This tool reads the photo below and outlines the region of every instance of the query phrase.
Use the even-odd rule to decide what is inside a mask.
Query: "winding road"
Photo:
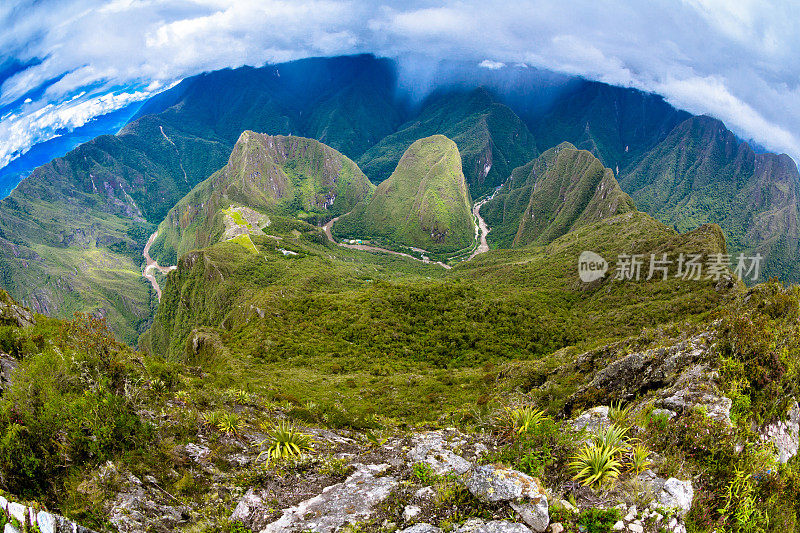
[[[162,274],[166,274],[173,270],[177,269],[177,266],[161,267],[155,260],[150,257],[149,252],[150,248],[157,237],[158,232],[153,232],[144,248],[143,254],[146,264],[143,274],[144,277],[149,280],[160,302],[162,291],[153,271],[156,270],[160,271]]]

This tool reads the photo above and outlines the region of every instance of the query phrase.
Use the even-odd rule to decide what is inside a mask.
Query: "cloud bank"
[[[38,142],[155,93],[185,77],[208,70],[283,61],[311,56],[366,53],[398,58],[403,62],[446,60],[465,61],[498,70],[523,64],[661,94],[676,107],[721,118],[737,134],[800,160],[800,60],[794,52],[800,48],[800,35],[794,30],[800,19],[800,5],[789,2],[745,0],[655,0],[645,3],[635,0],[623,0],[613,4],[584,0],[568,2],[471,0],[447,2],[420,1],[369,3],[345,0],[10,0],[0,6],[0,167]]]

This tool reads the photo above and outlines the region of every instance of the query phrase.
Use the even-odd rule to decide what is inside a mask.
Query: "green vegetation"
[[[474,242],[475,234],[469,194],[461,168],[461,162],[456,144],[442,135],[438,135],[416,141],[408,148],[391,176],[380,184],[371,198],[362,202],[349,214],[344,216],[333,225],[333,232],[338,239],[351,238],[374,240],[393,247],[402,246],[420,248],[435,254],[446,254],[469,248]]]
[[[494,245],[505,248],[530,244],[547,244],[575,228],[630,211],[635,210],[632,200],[620,190],[611,170],[603,167],[602,163],[589,152],[575,149],[570,143],[564,143],[547,151],[538,158],[514,170],[506,183],[497,192],[491,200],[482,206],[481,213],[492,230],[489,235],[490,242]]]
[[[585,445],[572,459],[569,465],[574,474],[574,478],[585,485],[599,487],[609,484],[618,477],[623,466],[622,456],[628,445],[625,441],[627,430],[611,425],[592,436],[593,443]]]
[[[432,419],[444,413],[471,408],[495,393],[493,381],[486,381],[479,365],[509,361],[541,361],[541,365],[560,365],[558,350],[570,346],[589,347],[640,332],[640,328],[704,314],[715,308],[724,294],[714,290],[714,281],[690,282],[672,278],[666,281],[619,282],[608,278],[597,284],[583,285],[578,278],[576,264],[580,251],[591,248],[610,259],[623,251],[637,253],[718,250],[725,245],[718,228],[709,227],[681,236],[644,214],[632,212],[579,228],[548,245],[490,252],[449,270],[399,257],[348,250],[326,242],[319,229],[302,223],[284,224],[276,217],[269,229],[276,238],[252,235],[258,256],[233,243],[223,242],[186,255],[170,275],[152,329],[139,340],[144,350],[193,365],[202,365],[209,374],[207,381],[264,393],[274,387],[297,398],[344,409],[354,424],[368,424],[369,414]],[[552,400],[555,410],[577,386],[573,380]],[[379,403],[357,401],[354,397],[381,398]],[[294,251],[297,255],[284,255],[281,249]]]
[[[13,387],[4,391],[0,404],[0,474],[3,480],[3,488],[23,498],[67,502],[90,523],[94,515],[75,492],[74,481],[104,462],[125,455],[134,457],[147,447],[154,434],[154,428],[138,416],[137,411],[148,394],[146,383],[169,378],[157,360],[143,357],[115,340],[103,321],[84,315],[77,315],[72,321],[63,322],[37,315],[35,325],[23,329],[10,325],[0,326],[0,351],[11,353],[21,361],[14,375]],[[130,387],[135,383],[142,388],[132,395]]]
[[[267,455],[267,461],[287,459],[297,457],[313,449],[312,445],[313,441],[310,436],[300,432],[292,425],[283,421],[274,426],[269,432],[269,437],[261,443],[267,446],[267,450],[260,455]]]
[[[412,121],[405,124],[395,133],[384,138],[359,158],[359,165],[373,182],[380,183],[392,174],[406,150],[417,140],[434,135],[443,135],[455,141],[461,156],[463,171],[472,196],[477,198],[487,193],[505,181],[511,171],[537,155],[534,140],[526,125],[507,107],[494,101],[490,93],[483,88],[468,92],[434,94],[424,103],[418,116]]]
[[[761,254],[764,258],[762,280],[779,274],[783,279],[797,279],[800,274],[798,267],[798,183],[800,179],[795,163],[786,156],[754,153],[749,145],[737,139],[720,121],[705,116],[689,118],[679,125],[635,166],[620,176],[620,184],[633,198],[639,208],[680,231],[688,231],[708,222],[715,222],[721,226],[726,235],[731,253]]]
[[[561,95],[543,117],[537,117],[528,120],[540,151],[544,151],[566,141],[580,149],[589,151],[601,160],[604,165],[619,174],[632,164],[638,162],[647,151],[664,139],[674,127],[689,117],[688,113],[674,108],[657,95],[588,81],[581,81]]]
[[[227,165],[197,187],[171,210],[159,227],[159,234],[150,253],[164,264],[175,264],[177,258],[189,251],[207,246],[223,239],[229,239],[243,231],[250,233],[264,233],[271,220],[264,213],[296,218],[316,223],[350,211],[357,203],[370,195],[374,187],[352,161],[334,150],[314,140],[297,137],[269,136],[247,131],[242,134],[231,155]],[[252,250],[252,243],[247,235],[238,235],[242,245]]]

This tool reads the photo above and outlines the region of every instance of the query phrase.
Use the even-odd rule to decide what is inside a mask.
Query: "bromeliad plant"
[[[292,425],[285,421],[281,421],[272,428],[268,433],[269,436],[260,443],[260,447],[268,446],[267,450],[260,453],[257,459],[266,454],[267,461],[287,459],[301,456],[305,452],[313,450],[313,440],[311,436],[300,432]]]
[[[618,477],[623,466],[622,459],[622,454],[630,446],[626,443],[627,429],[612,424],[606,428],[599,430],[597,434],[592,436],[592,442],[586,444],[572,459],[568,466],[573,471],[574,479],[586,486],[600,487],[614,481]]]
[[[636,476],[649,467],[652,463],[649,459],[651,453],[643,444],[636,444],[631,447],[628,454],[628,467]]]
[[[217,424],[217,428],[222,432],[229,436],[238,435],[242,428],[243,423],[241,418],[238,414],[225,412],[220,415]]]
[[[517,408],[506,407],[502,420],[502,426],[504,433],[512,435],[516,437],[530,432],[537,428],[541,422],[547,418],[544,411],[536,409],[528,404]]]
[[[622,426],[626,424],[628,417],[633,406],[632,403],[625,407],[624,408],[621,399],[620,401],[612,403],[609,408],[608,416],[612,423],[618,426]]]
[[[595,444],[585,444],[569,464],[570,469],[574,472],[574,479],[580,482],[585,486],[602,486],[616,479],[619,475],[622,464],[618,458],[621,450],[617,448],[608,448]]]

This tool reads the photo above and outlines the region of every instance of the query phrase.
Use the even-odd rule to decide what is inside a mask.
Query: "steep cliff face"
[[[800,175],[795,164],[787,155],[756,154],[747,143],[740,141],[718,120],[708,117],[693,117],[680,124],[634,168],[620,178],[621,187],[630,193],[639,208],[681,231],[686,231],[711,221],[718,223],[725,232],[732,252],[761,253],[765,258],[765,275],[794,276],[798,274],[798,189],[800,185]]]
[[[498,186],[507,178],[513,168],[522,164],[538,154],[534,139],[524,122],[508,107],[497,102],[486,89],[477,89],[472,91],[434,94],[424,104],[418,117],[400,127],[399,131],[386,137],[359,158],[358,163],[373,182],[380,183],[391,175],[406,150],[418,139],[438,134],[446,136],[455,142],[461,155],[463,171],[472,195],[478,197]]]

